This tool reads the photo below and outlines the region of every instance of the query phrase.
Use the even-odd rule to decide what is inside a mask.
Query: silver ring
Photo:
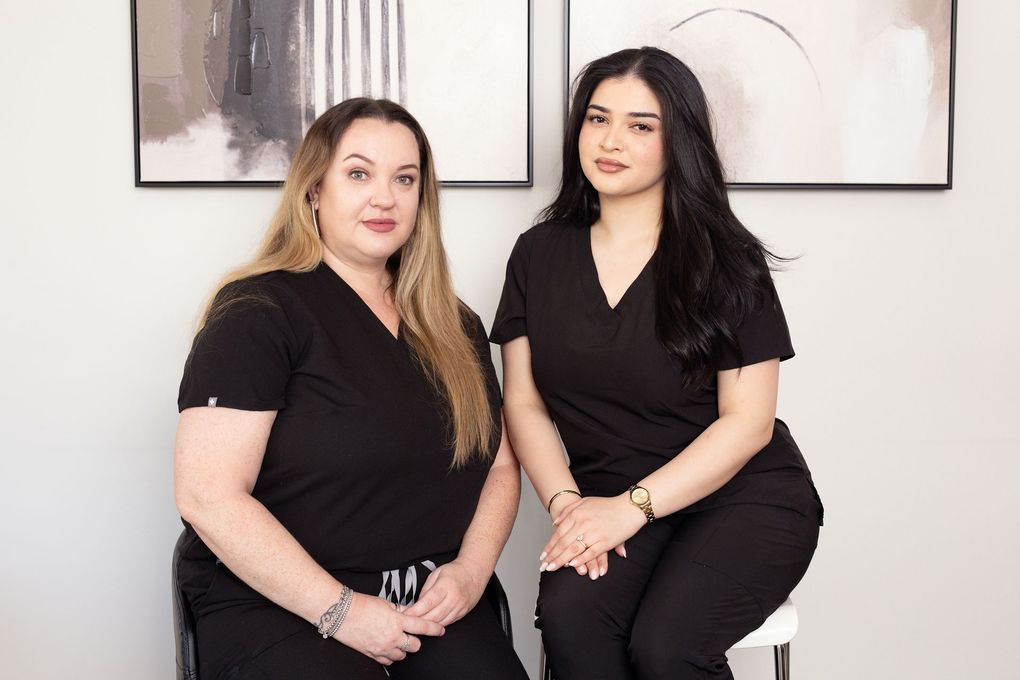
[[[409,634],[405,633],[405,642],[400,646],[400,650],[405,653],[409,652],[410,648],[410,638]]]
[[[575,541],[580,542],[584,547],[585,551],[591,547],[584,541],[584,535],[583,533],[578,535],[575,539]]]

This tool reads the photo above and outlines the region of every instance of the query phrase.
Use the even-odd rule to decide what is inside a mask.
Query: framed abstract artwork
[[[951,189],[952,165],[956,1],[952,0],[848,0],[844,2],[818,2],[811,0],[750,0],[723,3],[711,0],[566,0],[566,94],[585,63],[626,47],[657,46],[677,56],[698,76],[709,100],[717,142],[729,184],[734,187]]]
[[[531,186],[532,178],[531,0],[298,0],[289,3],[264,0],[132,0],[135,129],[135,182],[137,186],[279,185],[303,134],[319,114],[347,98],[362,96],[391,99],[404,105],[420,122],[428,135],[442,183],[457,186]]]

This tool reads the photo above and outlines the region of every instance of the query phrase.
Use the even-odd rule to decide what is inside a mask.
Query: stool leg
[[[541,672],[540,676],[541,680],[553,680],[551,670],[548,665],[546,655],[544,651],[544,646],[540,648],[540,664]]]
[[[784,643],[773,647],[774,651],[775,672],[776,680],[790,680],[790,643]]]

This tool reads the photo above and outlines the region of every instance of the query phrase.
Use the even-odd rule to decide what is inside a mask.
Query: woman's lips
[[[384,233],[392,231],[396,226],[395,220],[383,218],[373,219],[364,220],[363,223],[366,227],[375,232]]]
[[[595,162],[596,165],[601,171],[609,173],[616,173],[626,169],[628,166],[614,160],[605,158],[598,158]]]

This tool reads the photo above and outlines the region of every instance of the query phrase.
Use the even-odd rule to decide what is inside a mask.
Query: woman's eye
[[[606,122],[606,118],[603,116],[597,114],[593,114],[588,117],[588,119],[591,123],[601,124]]]
[[[649,132],[653,130],[649,125],[641,123],[633,125],[633,128],[641,132]]]
[[[357,170],[353,170],[348,174],[351,178],[357,181],[361,181],[367,179],[368,175],[365,171],[356,169]]]
[[[396,177],[396,183],[407,186],[413,185],[415,181],[415,177],[408,175],[404,175]]]

